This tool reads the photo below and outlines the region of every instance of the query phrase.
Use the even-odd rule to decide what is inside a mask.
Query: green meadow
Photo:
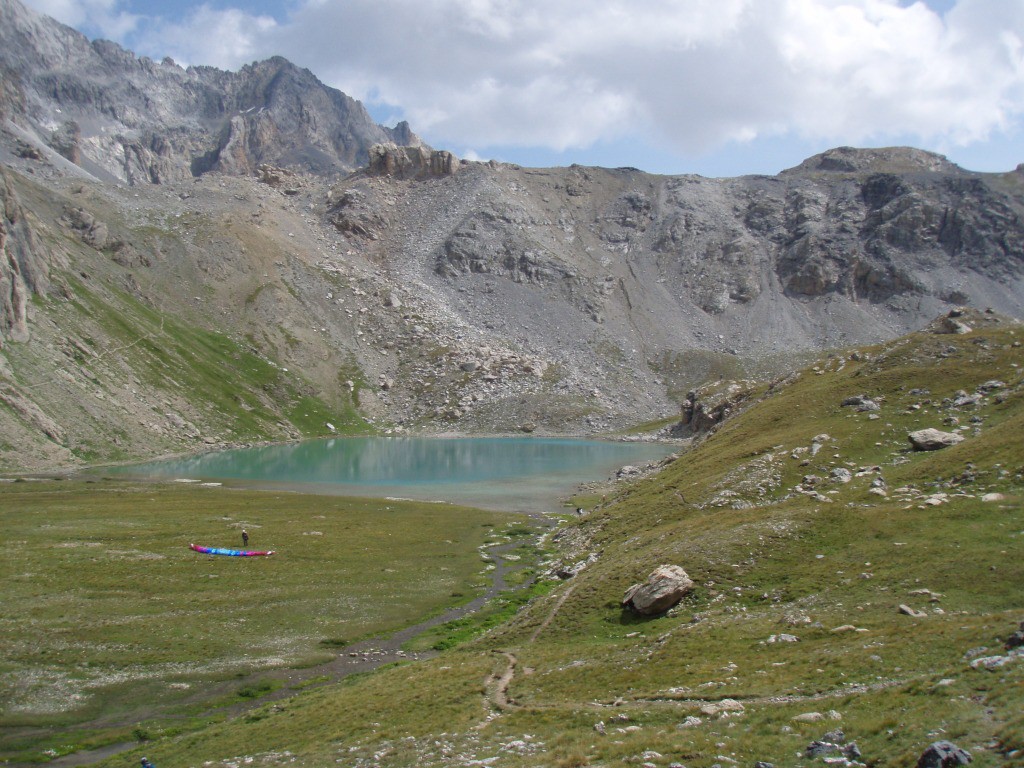
[[[0,570],[4,591],[0,619],[0,733],[2,758],[24,762],[85,747],[193,728],[210,712],[240,699],[251,700],[282,685],[274,670],[307,668],[332,660],[344,646],[361,639],[387,634],[477,596],[491,581],[479,548],[501,539],[514,516],[446,505],[234,490],[220,487],[47,480],[0,484],[0,524],[4,533]],[[249,532],[251,549],[275,550],[274,556],[245,558],[203,555],[189,549],[189,543],[241,548],[241,529]]]

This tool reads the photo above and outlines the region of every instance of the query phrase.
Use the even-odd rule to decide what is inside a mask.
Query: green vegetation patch
[[[204,702],[253,700],[281,684],[259,676],[261,670],[307,667],[335,658],[337,638],[359,639],[397,630],[458,602],[451,594],[474,596],[483,571],[478,549],[506,515],[444,505],[178,486],[66,481],[34,481],[0,485],[0,524],[5,533],[0,565],[5,598],[0,609],[0,697],[3,758],[25,760],[37,753],[46,728],[71,744],[84,744],[75,727],[97,717],[130,725],[161,712],[200,712]],[[250,548],[276,550],[272,557],[241,558],[204,555],[189,550],[189,543],[240,548],[242,528],[248,531]]]

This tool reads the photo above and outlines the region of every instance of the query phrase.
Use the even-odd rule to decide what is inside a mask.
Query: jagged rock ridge
[[[376,125],[359,102],[321,83],[313,74],[279,57],[247,65],[235,74],[210,67],[181,67],[168,58],[158,63],[103,40],[92,42],[76,31],[29,10],[15,0],[0,0],[0,70],[5,84],[0,99],[1,115],[23,131],[26,142],[53,150],[90,173],[132,184],[178,181],[212,170],[252,174],[261,163],[290,166],[318,173],[345,171],[367,163],[369,146],[383,142],[420,146],[406,122],[392,129]]]

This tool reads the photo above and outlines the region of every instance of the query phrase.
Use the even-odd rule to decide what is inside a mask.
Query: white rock
[[[816,712],[809,712],[797,715],[791,718],[793,721],[806,723],[811,723],[823,721],[825,717],[822,713]]]

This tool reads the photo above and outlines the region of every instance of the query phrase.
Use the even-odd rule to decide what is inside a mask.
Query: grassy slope
[[[50,481],[0,484],[0,520],[6,541],[0,559],[5,598],[0,613],[0,686],[2,753],[22,759],[41,756],[41,750],[130,738],[135,723],[152,720],[145,730],[181,729],[183,716],[202,712],[211,698],[235,695],[252,673],[283,666],[296,667],[333,659],[341,644],[401,628],[476,594],[486,581],[477,549],[510,519],[507,515],[442,505],[193,487]],[[251,547],[278,550],[272,558],[233,558],[198,555],[187,548],[190,541],[213,546],[241,546],[240,529],[248,529]]]
[[[1019,327],[983,325],[967,336],[920,334],[863,352],[861,361],[834,357],[769,395],[650,481],[642,482],[581,522],[599,559],[574,579],[536,600],[510,623],[434,661],[399,667],[293,699],[280,711],[267,711],[148,748],[158,763],[231,765],[250,758],[258,765],[450,765],[497,756],[497,765],[598,765],[684,762],[689,768],[765,760],[781,766],[811,764],[800,755],[809,742],[840,726],[872,765],[911,765],[930,742],[947,737],[973,753],[976,766],[1024,765],[1024,661],[991,672],[970,668],[973,656],[1002,654],[1002,642],[1023,618],[1024,389]],[[693,594],[667,616],[642,621],[622,613],[617,603],[626,588],[663,562],[682,565],[698,584]],[[944,428],[952,416],[964,426],[965,442],[937,453],[911,453],[906,432],[925,427]],[[991,378],[1005,382],[976,406],[954,407],[947,400],[961,389],[971,392]],[[844,397],[863,393],[882,399],[878,418],[840,405]],[[726,697],[742,702],[744,712],[725,717],[700,711]],[[805,475],[821,476],[819,499],[794,491]],[[824,432],[831,436],[817,455],[794,453]],[[829,481],[832,468],[866,472],[848,483]],[[515,658],[506,703],[497,680],[510,663]],[[870,482],[884,477],[888,496],[869,493]],[[899,614],[901,603],[926,612],[923,619]],[[782,632],[798,637],[799,642],[768,642]],[[825,719],[810,723],[792,718],[817,712]],[[1004,494],[1003,500],[982,501],[989,491]],[[921,588],[942,595],[933,603]]]
[[[127,460],[201,449],[209,442],[230,443],[371,432],[345,382],[351,378],[358,388],[364,377],[356,364],[340,353],[314,352],[325,372],[299,374],[282,362],[280,337],[286,336],[286,321],[264,322],[244,296],[262,293],[274,315],[295,316],[299,305],[292,297],[281,307],[266,295],[287,293],[288,283],[268,279],[263,271],[286,256],[270,234],[212,212],[187,214],[182,218],[149,210],[150,224],[138,224],[139,211],[129,218],[109,200],[86,192],[61,196],[19,176],[16,187],[28,209],[38,250],[50,259],[49,292],[32,297],[29,343],[8,343],[3,347],[4,380],[63,430],[58,440],[47,436],[22,411],[0,402],[0,471]],[[121,266],[111,252],[92,249],[58,222],[65,208],[84,206],[110,225],[111,241],[122,241],[149,266]]]
[[[100,293],[72,280],[76,292],[73,301],[43,300],[65,333],[91,354],[80,353],[68,366],[80,374],[77,388],[62,380],[52,380],[52,361],[32,345],[11,345],[6,354],[19,375],[17,381],[47,381],[47,388],[28,389],[46,411],[63,424],[77,425],[68,431],[67,446],[79,460],[90,462],[115,461],[203,447],[203,438],[232,443],[328,434],[327,423],[334,424],[338,434],[364,433],[370,430],[351,402],[330,405],[308,382],[225,335],[198,328],[169,315],[157,312],[126,293],[112,291]],[[173,410],[199,428],[191,435],[180,436],[165,414]],[[17,453],[5,454],[0,446],[0,468],[19,466]],[[123,414],[134,408],[142,417],[139,423]],[[152,423],[159,432],[138,428],[144,422]]]

